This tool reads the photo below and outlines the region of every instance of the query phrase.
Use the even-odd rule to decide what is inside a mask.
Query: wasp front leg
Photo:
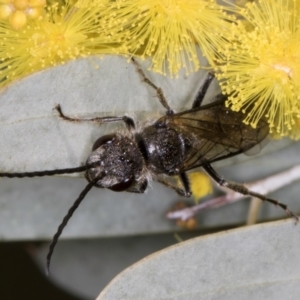
[[[119,122],[120,121],[124,122],[128,130],[132,130],[135,129],[135,124],[132,118],[125,116],[120,117],[116,116],[99,117],[91,118],[78,118],[66,116],[62,111],[60,104],[58,104],[53,108],[58,111],[59,115],[63,120],[73,122],[93,122],[101,125],[107,123]]]
[[[190,186],[188,176],[187,177],[186,173],[180,173],[179,176],[179,178],[182,184],[182,187],[181,187],[177,184],[173,182],[172,181],[169,176],[160,175],[155,178],[156,181],[166,186],[175,190],[178,195],[189,198],[190,197],[192,193],[190,189]]]

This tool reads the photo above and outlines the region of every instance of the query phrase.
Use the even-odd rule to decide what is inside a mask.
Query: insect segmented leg
[[[211,83],[215,77],[214,73],[210,72],[209,72],[206,77],[204,82],[201,86],[195,98],[193,103],[192,108],[200,107],[208,89]]]
[[[207,173],[221,186],[227,187],[228,188],[234,191],[247,196],[247,195],[255,197],[260,199],[260,200],[268,202],[280,207],[287,213],[287,215],[293,218],[298,222],[299,221],[299,217],[291,211],[288,209],[287,205],[284,204],[276,200],[269,198],[264,195],[254,192],[248,189],[248,188],[241,184],[233,182],[229,182],[223,179],[212,167],[208,162],[207,164],[206,164],[202,166]]]
[[[128,130],[132,130],[135,128],[135,124],[132,118],[130,118],[126,116],[119,117],[117,116],[97,117],[93,118],[77,118],[66,116],[62,111],[60,104],[58,104],[53,108],[56,109],[58,112],[60,117],[65,120],[67,121],[74,122],[92,122],[100,124],[116,122],[121,121],[123,121],[128,129]]]
[[[189,198],[191,195],[191,193],[189,185],[189,181],[187,176],[186,173],[183,173],[179,175],[179,179],[181,180],[183,187],[183,188],[180,187],[174,183],[169,180],[168,181],[168,177],[162,176],[158,176],[154,179],[158,182],[166,186],[175,190],[178,195]],[[183,174],[185,175],[182,175]]]
[[[192,193],[190,189],[190,184],[189,179],[186,173],[184,172],[179,174],[179,177],[184,188],[185,194],[186,197],[190,197]]]
[[[169,115],[173,114],[173,110],[170,107],[163,93],[162,89],[158,87],[148,79],[140,66],[134,58],[132,58],[132,61],[135,66],[137,71],[141,76],[144,82],[145,82],[155,90],[158,98],[163,107],[167,109],[167,115]]]

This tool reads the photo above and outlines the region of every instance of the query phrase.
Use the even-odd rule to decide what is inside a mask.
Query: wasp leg
[[[220,176],[213,168],[209,163],[206,163],[206,164],[202,166],[207,173],[221,186],[227,187],[228,188],[234,191],[247,196],[247,195],[255,197],[260,199],[260,200],[268,202],[280,207],[287,213],[287,215],[293,218],[298,222],[299,220],[298,216],[288,209],[287,205],[284,204],[276,200],[266,197],[267,196],[252,191],[243,185],[238,183],[232,182],[227,181]]]
[[[185,197],[190,197],[192,193],[190,189],[190,182],[188,177],[186,173],[184,172],[182,173],[180,173],[179,176],[181,182],[184,188],[185,193]]]
[[[72,122],[92,122],[100,124],[109,123],[115,122],[122,121],[124,122],[128,130],[132,130],[135,128],[135,124],[133,120],[134,119],[128,118],[130,117],[124,116],[120,117],[116,116],[98,117],[94,118],[75,118],[67,116],[63,113],[61,108],[60,104],[58,104],[53,108],[56,109],[58,112],[60,117],[64,120]]]
[[[166,178],[161,176],[155,178],[156,181],[168,187],[173,189],[181,196],[189,198],[191,196],[191,192],[189,184],[189,180],[186,174],[187,173],[183,173],[179,174],[180,181],[182,182],[183,188],[180,187]]]
[[[209,72],[206,77],[204,82],[201,86],[195,98],[193,103],[192,108],[200,107],[208,89],[211,83],[215,77],[214,73],[210,72]]]
[[[163,93],[162,89],[158,87],[148,79],[140,66],[134,58],[131,59],[136,68],[137,71],[141,76],[144,82],[145,82],[153,88],[156,92],[158,98],[163,107],[167,109],[167,115],[171,115],[174,113],[172,109],[170,107]]]

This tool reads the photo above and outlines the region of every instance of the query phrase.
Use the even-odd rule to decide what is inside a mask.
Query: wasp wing
[[[255,129],[250,126],[243,123],[245,118],[245,114],[241,112],[235,112],[225,107],[224,99],[221,100],[204,106],[168,116],[164,117],[166,124],[178,131],[185,140],[186,149],[186,153],[182,170],[184,171],[201,166],[206,162],[212,162],[227,158],[247,151],[262,141],[269,133],[268,123],[263,120],[259,121]]]

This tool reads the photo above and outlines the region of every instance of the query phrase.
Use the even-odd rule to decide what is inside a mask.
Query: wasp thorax
[[[143,158],[135,142],[131,139],[124,136],[116,135],[105,135],[96,141],[93,147],[93,151],[87,160],[87,165],[93,165],[93,167],[87,170],[86,177],[88,181],[92,181],[96,180],[95,186],[111,189],[115,191],[124,191],[134,184],[141,175],[144,164]]]

